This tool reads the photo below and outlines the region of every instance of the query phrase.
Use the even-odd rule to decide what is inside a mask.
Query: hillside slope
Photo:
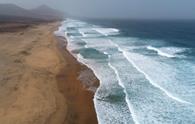
[[[31,10],[25,9],[13,4],[0,4],[0,22],[11,22],[9,21],[14,22],[18,21],[20,22],[25,21],[23,22],[34,21],[53,21],[60,20],[64,19],[64,13],[57,10],[51,8],[47,6],[43,5]]]

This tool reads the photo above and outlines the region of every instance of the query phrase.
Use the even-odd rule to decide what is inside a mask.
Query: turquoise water
[[[58,35],[65,36],[68,40],[68,50],[82,63],[86,65],[93,70],[95,74],[100,81],[100,86],[95,94],[94,102],[99,124],[195,124],[195,71],[193,39],[195,35],[189,31],[185,34],[176,25],[173,30],[170,25],[166,28],[170,28],[169,33],[163,32],[165,30],[164,26],[157,30],[156,28],[150,29],[151,25],[143,23],[144,28],[139,28],[126,22],[128,26],[123,26],[117,25],[117,27],[110,25],[92,24],[92,23],[82,21],[67,19],[62,24],[62,25],[56,33]],[[178,34],[178,32],[182,33],[183,37]],[[156,23],[154,27],[159,27]],[[152,38],[152,32],[154,35]],[[187,43],[185,44],[184,39]]]

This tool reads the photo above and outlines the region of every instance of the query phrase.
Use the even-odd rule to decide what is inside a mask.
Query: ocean
[[[66,19],[56,33],[58,35],[66,37],[68,41],[68,49],[77,59],[80,62],[91,68],[100,81],[100,85],[95,94],[94,103],[99,124],[195,124],[195,22],[191,21],[175,21],[129,20],[88,20],[82,21],[78,20]]]

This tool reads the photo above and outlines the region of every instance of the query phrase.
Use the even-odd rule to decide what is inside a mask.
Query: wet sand
[[[9,30],[3,31],[5,27],[1,28],[0,37],[0,124],[97,124],[97,119],[92,100],[94,93],[86,89],[92,86],[98,87],[98,82],[91,70],[79,63],[74,58],[65,48],[64,39],[60,38],[57,40],[53,33],[59,25],[59,23],[46,23],[37,25],[39,24],[16,26],[12,31],[12,27],[9,27]],[[90,81],[80,81],[83,72],[88,74]]]
[[[68,112],[69,114],[67,116],[66,121],[71,124],[97,124],[97,119],[94,107],[93,99],[94,93],[99,84],[99,82],[92,71],[85,66],[78,62],[69,52],[66,48],[67,43],[65,39],[62,37],[58,37],[59,43],[59,48],[62,53],[67,64],[66,64],[65,68],[63,68],[57,77],[60,90],[64,95],[66,97],[68,106]],[[93,89],[93,92],[92,90],[88,89]]]

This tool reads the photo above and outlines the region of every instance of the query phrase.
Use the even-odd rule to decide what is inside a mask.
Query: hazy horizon
[[[92,0],[94,1],[88,0],[64,0],[66,1],[60,0],[53,1],[51,0],[35,0],[37,1],[23,0],[18,1],[12,0],[0,0],[0,3],[10,3],[17,4],[17,5],[28,9],[36,7],[40,5],[44,4],[67,13],[73,16],[85,17],[92,18],[99,18],[99,19],[103,18],[128,19],[180,19],[195,19],[195,14],[193,13],[195,8],[195,1],[191,0],[186,1],[168,0],[159,1],[153,0],[147,0],[149,1],[141,0],[129,0],[115,1],[109,0],[105,1],[101,0]]]

